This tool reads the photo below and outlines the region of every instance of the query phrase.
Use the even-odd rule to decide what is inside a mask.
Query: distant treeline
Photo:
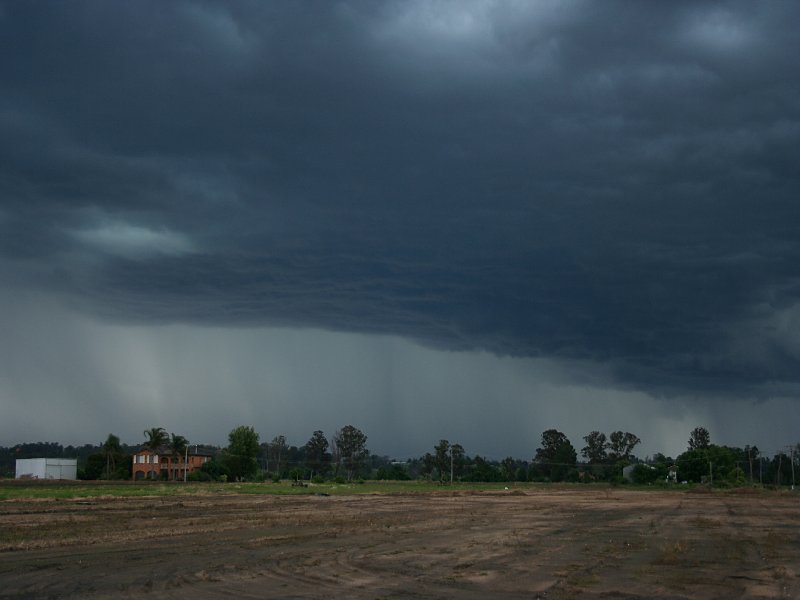
[[[690,434],[687,450],[675,458],[658,453],[642,459],[633,453],[641,439],[629,432],[615,431],[608,435],[594,430],[582,438],[586,445],[578,452],[566,435],[555,429],[545,430],[531,460],[509,457],[493,460],[476,454],[470,456],[461,445],[442,439],[428,452],[416,458],[400,461],[370,453],[366,447],[367,435],[349,424],[328,439],[322,431],[315,431],[305,445],[290,445],[282,434],[262,443],[252,427],[239,426],[229,433],[229,446],[196,445],[179,435],[168,436],[163,428],[154,428],[145,432],[146,441],[138,445],[123,444],[112,434],[105,442],[97,445],[67,446],[50,442],[26,443],[11,447],[0,447],[0,477],[14,477],[16,458],[77,458],[79,479],[129,479],[133,476],[131,454],[147,446],[163,454],[182,456],[184,452],[206,454],[213,458],[189,478],[196,480],[262,480],[266,479],[327,480],[377,479],[396,480],[421,479],[449,482],[503,482],[546,481],[635,483],[644,484],[691,482],[719,485],[793,485],[800,444],[768,457],[763,455],[756,446],[731,447],[712,444],[707,429],[698,426]],[[170,440],[182,444],[180,453],[170,446]]]

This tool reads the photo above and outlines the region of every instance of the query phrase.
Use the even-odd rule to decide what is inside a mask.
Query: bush
[[[656,468],[643,464],[636,465],[631,473],[631,479],[634,484],[651,484],[659,479],[659,472]]]
[[[346,482],[345,478],[342,476],[336,476],[334,480],[335,483],[340,484],[345,484]]]
[[[315,475],[311,480],[312,483],[319,484],[323,484],[325,481],[323,477],[319,475]]]

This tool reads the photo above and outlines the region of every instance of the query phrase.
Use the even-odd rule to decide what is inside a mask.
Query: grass
[[[307,487],[293,486],[290,481],[249,483],[164,482],[98,481],[40,481],[0,479],[0,501],[18,499],[70,499],[106,496],[119,497],[131,497],[152,496],[163,497],[208,494],[314,495],[319,494],[339,495],[481,491],[507,491],[519,494],[526,490],[549,489],[595,489],[605,487],[611,492],[612,488],[605,484],[518,482],[472,483],[459,482],[445,485],[427,481],[370,481],[339,484],[332,482],[320,484],[309,483]],[[684,492],[688,489],[682,486],[664,487],[625,485],[626,489],[633,489]]]
[[[100,481],[86,482],[1,480],[0,485],[0,500],[29,499],[51,500],[102,497],[141,497],[145,496],[168,497],[191,495],[226,494],[301,495],[327,494],[338,495],[447,492],[464,491],[488,491],[510,489],[531,489],[542,484],[475,483],[460,483],[445,485],[422,481],[369,481],[362,483],[336,483],[310,484],[306,487],[292,486],[290,481],[251,483],[146,482],[116,482]]]

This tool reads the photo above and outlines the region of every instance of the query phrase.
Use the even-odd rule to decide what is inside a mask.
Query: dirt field
[[[420,494],[345,496],[268,496],[228,495],[70,500],[12,500],[0,502],[0,598],[407,598],[696,598],[800,598],[800,495],[784,493],[686,492],[641,491],[577,486],[569,489],[541,488],[495,492],[443,492]]]

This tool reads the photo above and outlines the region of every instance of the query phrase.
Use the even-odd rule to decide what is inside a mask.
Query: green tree
[[[637,484],[651,484],[660,479],[663,480],[663,476],[660,470],[655,466],[643,464],[637,464],[633,469],[631,476],[633,482]]]
[[[609,458],[614,461],[624,460],[629,461],[633,448],[642,441],[635,435],[629,432],[615,431],[610,434],[609,441],[607,445],[609,450]]]
[[[106,461],[104,476],[107,479],[111,479],[116,470],[116,463],[117,459],[121,454],[121,446],[119,437],[113,434],[109,434],[106,440],[102,445],[102,450]]]
[[[768,464],[763,481],[779,486],[791,484],[792,480],[792,464],[790,456],[783,452],[778,452]]]
[[[607,451],[607,439],[605,434],[598,431],[592,431],[583,438],[587,445],[581,451],[581,455],[591,464],[603,464],[608,460]]]
[[[175,467],[179,460],[184,458],[189,444],[189,440],[183,436],[172,433],[169,443],[169,448],[173,463],[173,477],[177,479],[177,475]]]
[[[438,444],[434,446],[434,459],[440,482],[444,482],[445,480],[449,480],[451,455],[450,454],[450,445],[449,441],[445,439],[441,439]]]
[[[477,455],[473,458],[468,472],[463,479],[467,481],[494,482],[503,481],[503,476],[499,468],[492,464],[484,457]]]
[[[709,448],[710,444],[710,432],[704,427],[701,426],[694,428],[690,434],[690,438],[688,441],[688,448],[691,450],[701,450]]]
[[[230,473],[223,461],[213,458],[201,466],[200,471],[195,471],[189,478],[193,480],[206,481],[210,480],[217,481],[225,481],[230,477]]]
[[[550,429],[542,432],[541,445],[537,450],[534,461],[543,475],[553,481],[561,481],[567,478],[570,472],[574,470],[577,460],[577,453],[565,434],[555,429]]]
[[[359,429],[351,425],[347,425],[337,432],[334,437],[335,445],[341,462],[346,470],[348,480],[351,480],[359,470],[364,460],[368,455],[368,451],[366,447],[367,436]]]
[[[160,427],[155,427],[144,431],[143,434],[147,439],[143,445],[153,453],[154,458],[167,443],[169,439],[168,435],[164,428]],[[151,477],[156,478],[158,473],[160,473],[160,465],[157,465],[157,471],[151,471]]]
[[[456,443],[452,444],[450,449],[452,462],[453,465],[454,477],[458,478],[463,475],[466,458],[465,450],[461,444]]]
[[[703,482],[718,484],[723,483],[743,483],[744,472],[739,465],[745,462],[744,454],[741,449],[710,444],[707,448],[690,449],[677,457],[678,477],[682,480],[698,483]]]
[[[436,467],[436,461],[434,456],[430,453],[426,453],[421,460],[421,473],[429,479],[432,479],[432,474]]]
[[[509,456],[501,461],[501,471],[504,481],[514,481],[516,477],[516,462],[513,457]]]
[[[318,474],[323,474],[329,469],[330,463],[330,456],[327,451],[329,447],[329,443],[324,434],[321,430],[315,430],[308,442],[304,446],[307,464],[310,469]]]
[[[411,479],[407,469],[403,465],[397,464],[389,464],[391,465],[381,467],[377,470],[376,479],[383,480],[405,481]]]
[[[96,480],[103,477],[106,469],[106,458],[103,452],[98,452],[88,456],[82,469],[79,469],[78,479],[91,480]]]
[[[253,478],[258,470],[257,458],[259,450],[259,436],[252,427],[243,425],[235,428],[228,435],[229,443],[223,454],[223,463],[230,476],[238,480]]]
[[[284,435],[278,435],[273,438],[269,445],[269,459],[274,472],[279,478],[282,473],[282,461],[288,449],[286,439]]]
[[[744,453],[747,459],[749,479],[751,483],[754,481],[754,462],[757,461],[760,463],[759,456],[760,458],[760,451],[756,445],[751,446],[747,444],[744,449]]]

